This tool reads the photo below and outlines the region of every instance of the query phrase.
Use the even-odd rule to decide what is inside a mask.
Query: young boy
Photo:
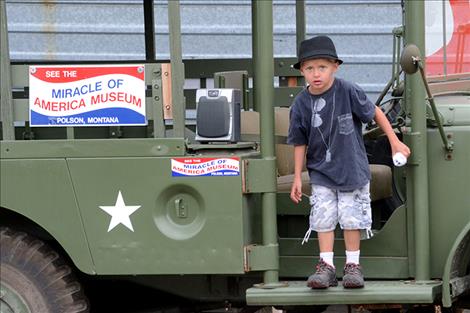
[[[362,137],[362,123],[366,123],[374,119],[387,136],[391,146],[392,154],[400,152],[407,158],[410,154],[409,148],[399,140],[382,111],[371,102],[359,86],[335,77],[335,73],[343,61],[338,58],[334,44],[328,36],[318,36],[301,42],[297,62],[293,67],[300,70],[309,86],[297,95],[291,108],[288,143],[294,145],[295,174],[290,196],[295,203],[301,201],[302,194],[301,190],[302,186],[301,174],[305,156],[312,189],[310,219],[310,226],[304,239],[308,240],[311,230],[317,231],[320,251],[320,260],[316,268],[316,272],[308,278],[307,285],[312,288],[326,288],[338,285],[333,259],[334,230],[338,222],[343,230],[346,250],[346,264],[344,269],[343,284],[344,288],[359,288],[364,286],[364,280],[359,260],[361,231],[365,231],[368,236],[371,226],[371,214],[369,188],[370,172],[366,153]]]

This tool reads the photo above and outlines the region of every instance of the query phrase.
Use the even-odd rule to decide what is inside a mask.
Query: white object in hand
[[[396,167],[400,167],[406,164],[407,162],[407,158],[400,152],[399,152],[394,155],[393,156],[393,162]]]

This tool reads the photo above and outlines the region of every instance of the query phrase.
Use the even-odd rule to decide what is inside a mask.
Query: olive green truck
[[[470,41],[468,3],[464,1],[442,1],[453,6],[455,19],[453,39],[462,41],[432,56],[425,56],[425,1],[403,1],[403,25],[394,30],[393,75],[377,102],[387,115],[399,137],[413,150],[404,167],[393,167],[387,140],[374,125],[366,125],[363,132],[372,172],[371,189],[374,237],[361,243],[361,262],[365,270],[366,284],[364,289],[345,290],[340,286],[321,291],[308,289],[305,282],[319,256],[316,238],[300,245],[309,220],[308,189],[302,202],[296,206],[289,198],[293,169],[292,147],[286,145],[289,105],[302,84],[301,75],[289,66],[296,58],[274,59],[273,54],[273,34],[272,1],[252,1],[253,58],[242,62],[182,60],[178,1],[168,2],[171,61],[152,60],[154,29],[145,26],[149,57],[139,62],[98,62],[12,63],[9,58],[5,2],[1,1],[1,133],[0,149],[1,181],[0,214],[0,312],[93,312],[95,299],[90,290],[100,293],[114,284],[125,284],[129,298],[114,300],[133,304],[133,293],[143,289],[159,292],[147,300],[155,311],[170,306],[181,311],[218,308],[252,310],[267,306],[289,311],[304,310],[319,311],[328,305],[339,304],[375,311],[457,310],[468,306],[470,283]],[[182,89],[187,74],[202,78],[215,77],[215,88],[202,88],[190,96]],[[304,16],[305,2],[297,1],[297,39],[305,37]],[[339,256],[337,268],[342,269],[345,248],[339,231],[334,253]],[[426,75],[432,60],[445,70],[441,75]],[[187,119],[188,103],[198,103],[195,119]],[[145,1],[146,23],[152,20],[152,3]],[[273,76],[289,83],[273,86]]]

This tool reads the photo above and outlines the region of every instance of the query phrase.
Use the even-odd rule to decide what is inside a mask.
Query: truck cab
[[[182,60],[179,1],[169,1],[170,60],[155,60],[153,3],[145,1],[146,60],[110,62],[10,62],[5,2],[1,2],[1,122],[0,161],[1,177],[0,220],[2,312],[92,312],[96,295],[90,292],[97,286],[125,285],[130,295],[137,287],[159,292],[158,300],[149,299],[154,310],[170,304],[179,310],[220,306],[249,309],[271,306],[285,310],[318,309],[338,303],[369,310],[401,310],[465,308],[470,278],[470,198],[466,183],[470,174],[470,58],[470,10],[466,1],[442,1],[436,13],[431,35],[425,26],[425,1],[403,1],[403,25],[393,30],[392,75],[377,100],[398,135],[413,151],[404,168],[393,166],[388,141],[374,124],[364,125],[364,137],[372,174],[371,189],[374,237],[361,242],[361,263],[365,270],[366,285],[364,289],[346,291],[340,286],[320,291],[309,289],[304,281],[312,271],[319,254],[316,237],[301,245],[308,224],[309,204],[308,175],[305,171],[304,198],[297,206],[289,198],[293,172],[293,147],[286,145],[290,105],[294,95],[305,86],[299,73],[288,65],[295,63],[295,58],[274,59],[272,1],[252,1],[253,58],[249,60]],[[305,2],[296,2],[297,39],[305,38]],[[345,260],[342,234],[336,233],[337,277]],[[186,78],[199,78],[201,89],[189,91],[184,88]],[[205,88],[206,79],[214,79],[214,88]],[[273,76],[281,82],[275,88]]]

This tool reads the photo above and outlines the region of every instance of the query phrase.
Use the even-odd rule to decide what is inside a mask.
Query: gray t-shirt
[[[370,180],[370,172],[362,135],[362,124],[371,121],[375,115],[375,106],[367,97],[364,91],[358,86],[342,79],[336,78],[331,88],[322,94],[318,95],[313,95],[309,93],[307,88],[300,92],[296,97],[290,111],[290,125],[287,143],[293,145],[307,145],[307,165],[311,183],[321,185],[332,189],[345,191],[357,189],[367,184]]]

